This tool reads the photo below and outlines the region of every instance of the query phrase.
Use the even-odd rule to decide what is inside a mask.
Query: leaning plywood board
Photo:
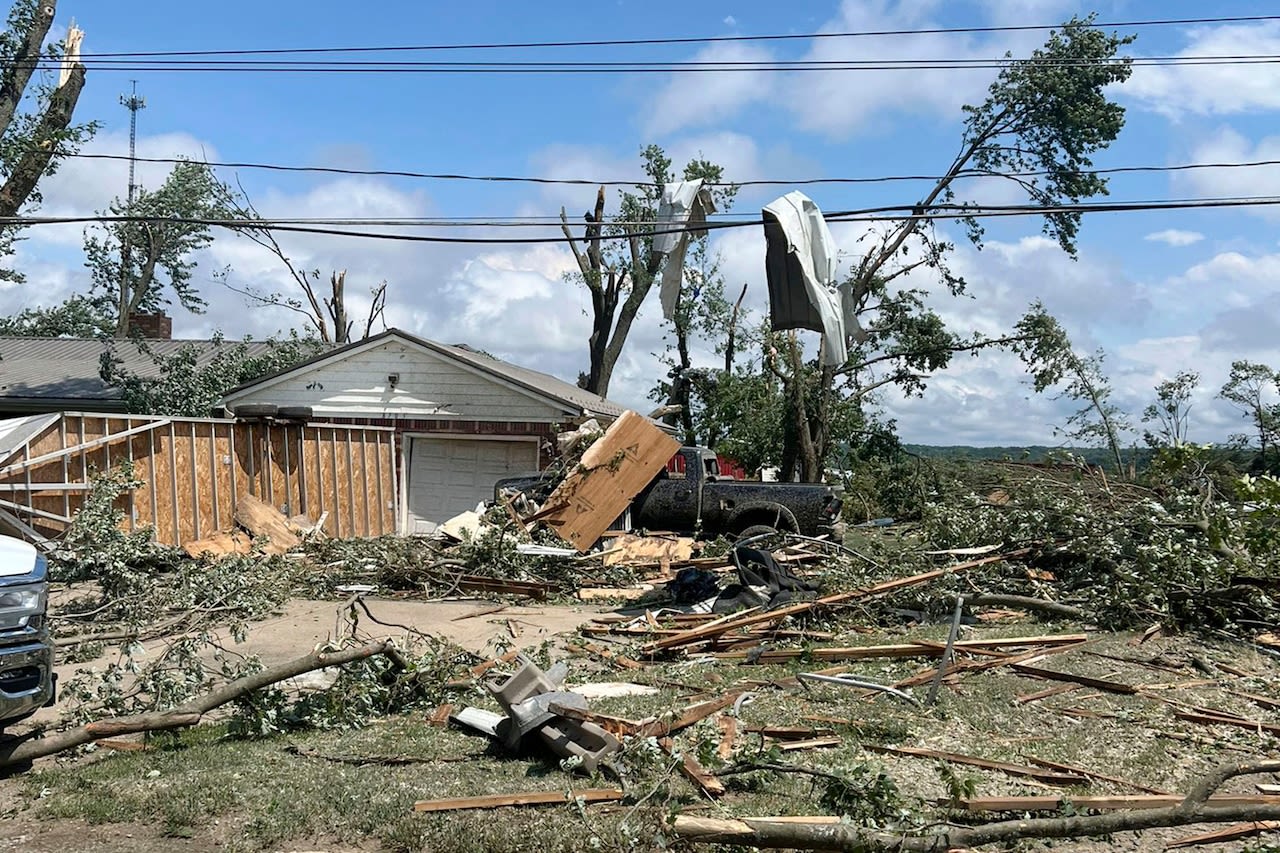
[[[653,478],[679,449],[680,443],[642,416],[628,410],[584,454],[580,465],[558,486],[544,504],[551,509],[541,516],[543,521],[580,552],[589,549],[612,523],[624,512],[630,502]]]

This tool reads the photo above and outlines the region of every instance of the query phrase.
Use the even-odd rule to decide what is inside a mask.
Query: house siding
[[[395,341],[389,341],[379,346],[271,383],[235,398],[234,404],[270,403],[279,406],[310,406],[317,418],[381,417],[383,423],[403,428],[402,419],[475,422],[484,421],[558,423],[567,419],[567,411],[528,393],[462,367],[437,354]],[[395,388],[390,388],[387,378],[391,373],[400,376]]]

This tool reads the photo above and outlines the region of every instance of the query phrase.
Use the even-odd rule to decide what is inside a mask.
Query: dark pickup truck
[[[716,454],[707,448],[685,447],[678,452],[675,465],[661,472],[631,502],[631,521],[634,528],[694,532],[704,536],[755,534],[771,529],[815,536],[840,532],[841,487],[824,484],[776,483],[735,480],[721,476]],[[495,485],[495,499],[504,491],[526,492],[539,499],[545,499],[553,484],[539,476],[503,479]]]
[[[28,543],[6,536],[0,536],[0,729],[25,717],[53,701],[56,677],[53,671],[54,653],[45,619],[48,595],[47,561]]]

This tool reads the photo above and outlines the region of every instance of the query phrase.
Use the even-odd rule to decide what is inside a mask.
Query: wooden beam
[[[1166,844],[1165,850],[1207,844],[1215,844],[1249,837],[1267,832],[1280,830],[1280,821],[1252,821],[1233,825],[1223,828],[1181,838]]]
[[[1072,773],[1136,789],[1150,794],[1161,795],[1172,795],[1169,791],[1146,786],[1123,779],[1072,765],[1051,761],[1028,755],[1023,755],[1025,759],[1032,764],[1065,773]]]
[[[510,806],[560,804],[578,801],[587,803],[620,801],[624,795],[621,789],[610,788],[606,789],[580,789],[567,792],[558,791],[487,795],[458,798],[416,801],[413,808],[415,812],[432,812],[498,808]]]
[[[1021,674],[1048,680],[1073,683],[1097,690],[1125,695],[1133,695],[1140,692],[1139,688],[1125,683],[1045,669],[1028,664],[1020,663],[1012,665],[1012,669]]]
[[[1031,549],[1023,549],[1014,552],[972,561],[903,578],[897,578],[864,588],[832,595],[774,610],[703,626],[646,644],[641,650],[645,654],[652,654],[660,650],[686,645],[708,639],[741,628],[765,622],[779,621],[787,617],[804,613],[825,606],[870,598],[929,582],[956,573],[1029,554]]]
[[[0,476],[2,476],[36,466],[48,461],[55,460],[74,453],[86,451],[106,444],[110,444],[132,435],[157,429],[171,423],[171,419],[163,418],[144,425],[126,430],[45,454],[0,468]]]
[[[714,653],[715,658],[731,660],[749,659],[763,663],[794,660],[802,658],[825,661],[846,661],[879,658],[940,657],[944,649],[943,643],[916,642],[911,643],[856,647],[821,647],[806,649],[767,650],[755,656],[750,650]],[[954,643],[954,649],[974,653],[997,654],[1001,649],[1037,646],[1075,645],[1088,640],[1087,634],[1063,634],[988,640],[965,640]]]
[[[1056,772],[967,755],[922,748],[881,746],[870,744],[863,744],[863,748],[869,751],[886,754],[932,759],[1004,772],[1008,775],[1033,779],[1048,784],[1065,786],[1087,784],[1089,780],[1081,775]]]
[[[1058,811],[1067,801],[1079,810],[1090,809],[1104,811],[1168,807],[1178,805],[1186,799],[1184,794],[1154,795],[1143,795],[970,797],[953,801],[947,800],[939,802],[972,812],[1025,811]],[[1250,795],[1212,795],[1205,804],[1214,807],[1249,806],[1280,806],[1280,796]]]

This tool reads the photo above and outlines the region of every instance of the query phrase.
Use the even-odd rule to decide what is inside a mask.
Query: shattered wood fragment
[[[250,537],[241,531],[235,530],[215,533],[204,539],[192,540],[183,544],[183,550],[194,559],[205,555],[216,557],[231,554],[244,555],[252,552],[252,541]]]
[[[456,679],[446,683],[446,687],[455,688],[468,686],[473,679],[479,678],[495,667],[515,661],[521,654],[520,650],[510,650],[498,658],[489,660],[475,666],[470,670],[468,678]]]
[[[1088,784],[1089,780],[1081,774],[1054,772],[1042,769],[966,755],[921,748],[883,746],[863,743],[863,748],[873,752],[910,757],[927,758],[1003,772],[1012,776],[1030,778],[1047,784],[1066,786]]]
[[[607,567],[622,566],[638,567],[651,566],[659,566],[664,563],[673,564],[692,560],[696,540],[687,537],[644,536],[632,534],[624,534],[615,538],[609,549],[601,553],[603,565]]]
[[[553,585],[543,582],[508,580],[475,575],[462,575],[457,580],[459,590],[471,592],[486,592],[522,596],[540,600],[547,598],[556,589]]]
[[[1063,683],[1043,690],[1017,697],[1013,700],[1014,704],[1021,705],[1080,689],[1080,685],[1069,683]]]
[[[234,517],[236,522],[255,537],[265,539],[267,543],[266,550],[268,554],[282,554],[301,543],[301,539],[290,525],[286,516],[274,507],[251,494],[244,494],[238,499]]]
[[[1209,714],[1181,711],[1175,711],[1174,716],[1178,719],[1206,725],[1228,725],[1257,732],[1265,732],[1275,735],[1280,735],[1280,725],[1245,718],[1226,714]]]
[[[797,727],[771,726],[753,726],[746,729],[748,733],[781,740],[803,740],[830,736],[834,734],[834,730],[828,728],[824,729]]]
[[[721,732],[721,736],[717,750],[717,756],[723,761],[727,761],[732,755],[738,732],[738,718],[722,713],[717,719],[717,724]]]
[[[625,510],[630,502],[663,468],[680,447],[680,442],[634,411],[626,411],[583,454],[580,465],[563,480],[545,502],[556,508],[553,512],[542,514],[542,520],[563,539],[582,552],[587,551]]]
[[[726,694],[716,699],[693,705],[679,712],[673,712],[643,727],[640,734],[646,737],[652,736],[664,737],[693,725],[702,720],[731,706],[744,691],[738,690]]]
[[[1044,796],[974,797],[942,802],[972,812],[1025,811],[1058,811],[1067,800],[1078,810],[1090,809],[1103,811],[1153,808],[1177,806],[1187,798],[1181,794],[1157,795],[1059,796]],[[1207,806],[1280,806],[1280,797],[1260,795],[1212,795],[1206,801]]]
[[[642,598],[654,590],[654,586],[650,584],[642,584],[637,586],[621,588],[615,587],[582,587],[577,590],[577,597],[582,601],[587,602],[603,600],[615,600],[634,601]]]
[[[438,706],[429,718],[428,723],[433,727],[442,728],[447,727],[449,718],[455,709],[453,704],[446,703]]]
[[[707,796],[713,798],[717,798],[725,794],[725,788],[722,782],[699,764],[693,754],[686,749],[681,756],[680,770],[684,776]],[[674,746],[669,737],[661,737],[658,742],[660,747],[669,755],[675,756]]]
[[[660,639],[641,647],[644,654],[651,655],[660,650],[687,645],[719,636],[730,631],[766,622],[773,622],[831,605],[866,599],[927,583],[951,574],[967,571],[981,566],[1016,558],[1030,553],[1030,549],[1022,549],[1006,554],[984,558],[903,578],[897,578],[864,588],[831,595],[766,612],[743,616],[698,627],[677,635]]]
[[[1073,683],[1101,691],[1126,695],[1133,695],[1140,692],[1138,687],[1125,683],[1045,669],[1023,663],[1012,665],[1012,669],[1021,674],[1048,680]]]
[[[1257,636],[1254,640],[1258,643],[1273,649],[1280,649],[1280,634],[1272,632],[1266,632]]]
[[[1029,755],[1023,755],[1025,759],[1032,764],[1065,773],[1071,773],[1131,788],[1151,794],[1160,795],[1171,795],[1171,792],[1146,786],[1116,777],[1111,776],[1094,771],[1062,763],[1050,761]]]
[[[506,609],[506,605],[501,605],[492,607],[482,608],[478,610],[452,618],[450,621],[456,622],[493,614],[498,613]]]
[[[618,788],[570,790],[567,794],[562,791],[491,795],[446,799],[416,801],[413,808],[415,812],[432,812],[498,808],[508,806],[559,804],[581,801],[585,803],[614,802],[623,799],[623,791]]]
[[[1166,844],[1164,849],[1171,849],[1208,844],[1214,844],[1251,837],[1268,832],[1280,830],[1280,821],[1252,821],[1232,825],[1224,828],[1181,838]]]
[[[636,721],[582,709],[551,703],[548,708],[553,713],[574,721],[592,723],[599,726],[606,731],[620,738],[637,734],[645,724],[645,721]]]
[[[835,747],[843,744],[843,740],[838,737],[825,737],[821,738],[814,738],[803,740],[785,741],[775,744],[780,751],[786,752],[811,749]]]
[[[1066,644],[1055,647],[1043,647],[1016,655],[981,661],[960,661],[949,668],[951,678],[991,669],[1011,666],[1021,663],[1039,660],[1053,654],[1059,654],[1079,647],[1082,643]],[[894,684],[895,688],[902,689],[927,683],[932,680],[936,673],[936,668],[932,667],[915,674]]]
[[[857,647],[823,647],[804,649],[767,650],[757,655],[740,651],[715,653],[716,658],[732,660],[750,659],[759,663],[767,663],[795,660],[802,658],[824,661],[847,661],[880,658],[940,657],[945,649],[944,644],[929,642],[910,643]],[[1043,636],[1019,637],[991,640],[967,640],[955,642],[954,647],[957,651],[991,655],[999,653],[1001,649],[1033,646],[1050,648],[1081,643],[1088,639],[1086,634],[1064,634]]]
[[[1240,691],[1228,690],[1229,694],[1246,699],[1262,707],[1274,710],[1280,710],[1280,698],[1268,697]]]
[[[636,670],[645,668],[642,664],[624,655],[619,654],[593,643],[585,643],[581,645],[571,644],[566,646],[567,651],[577,654],[588,653],[604,659],[610,662],[627,669]]]

